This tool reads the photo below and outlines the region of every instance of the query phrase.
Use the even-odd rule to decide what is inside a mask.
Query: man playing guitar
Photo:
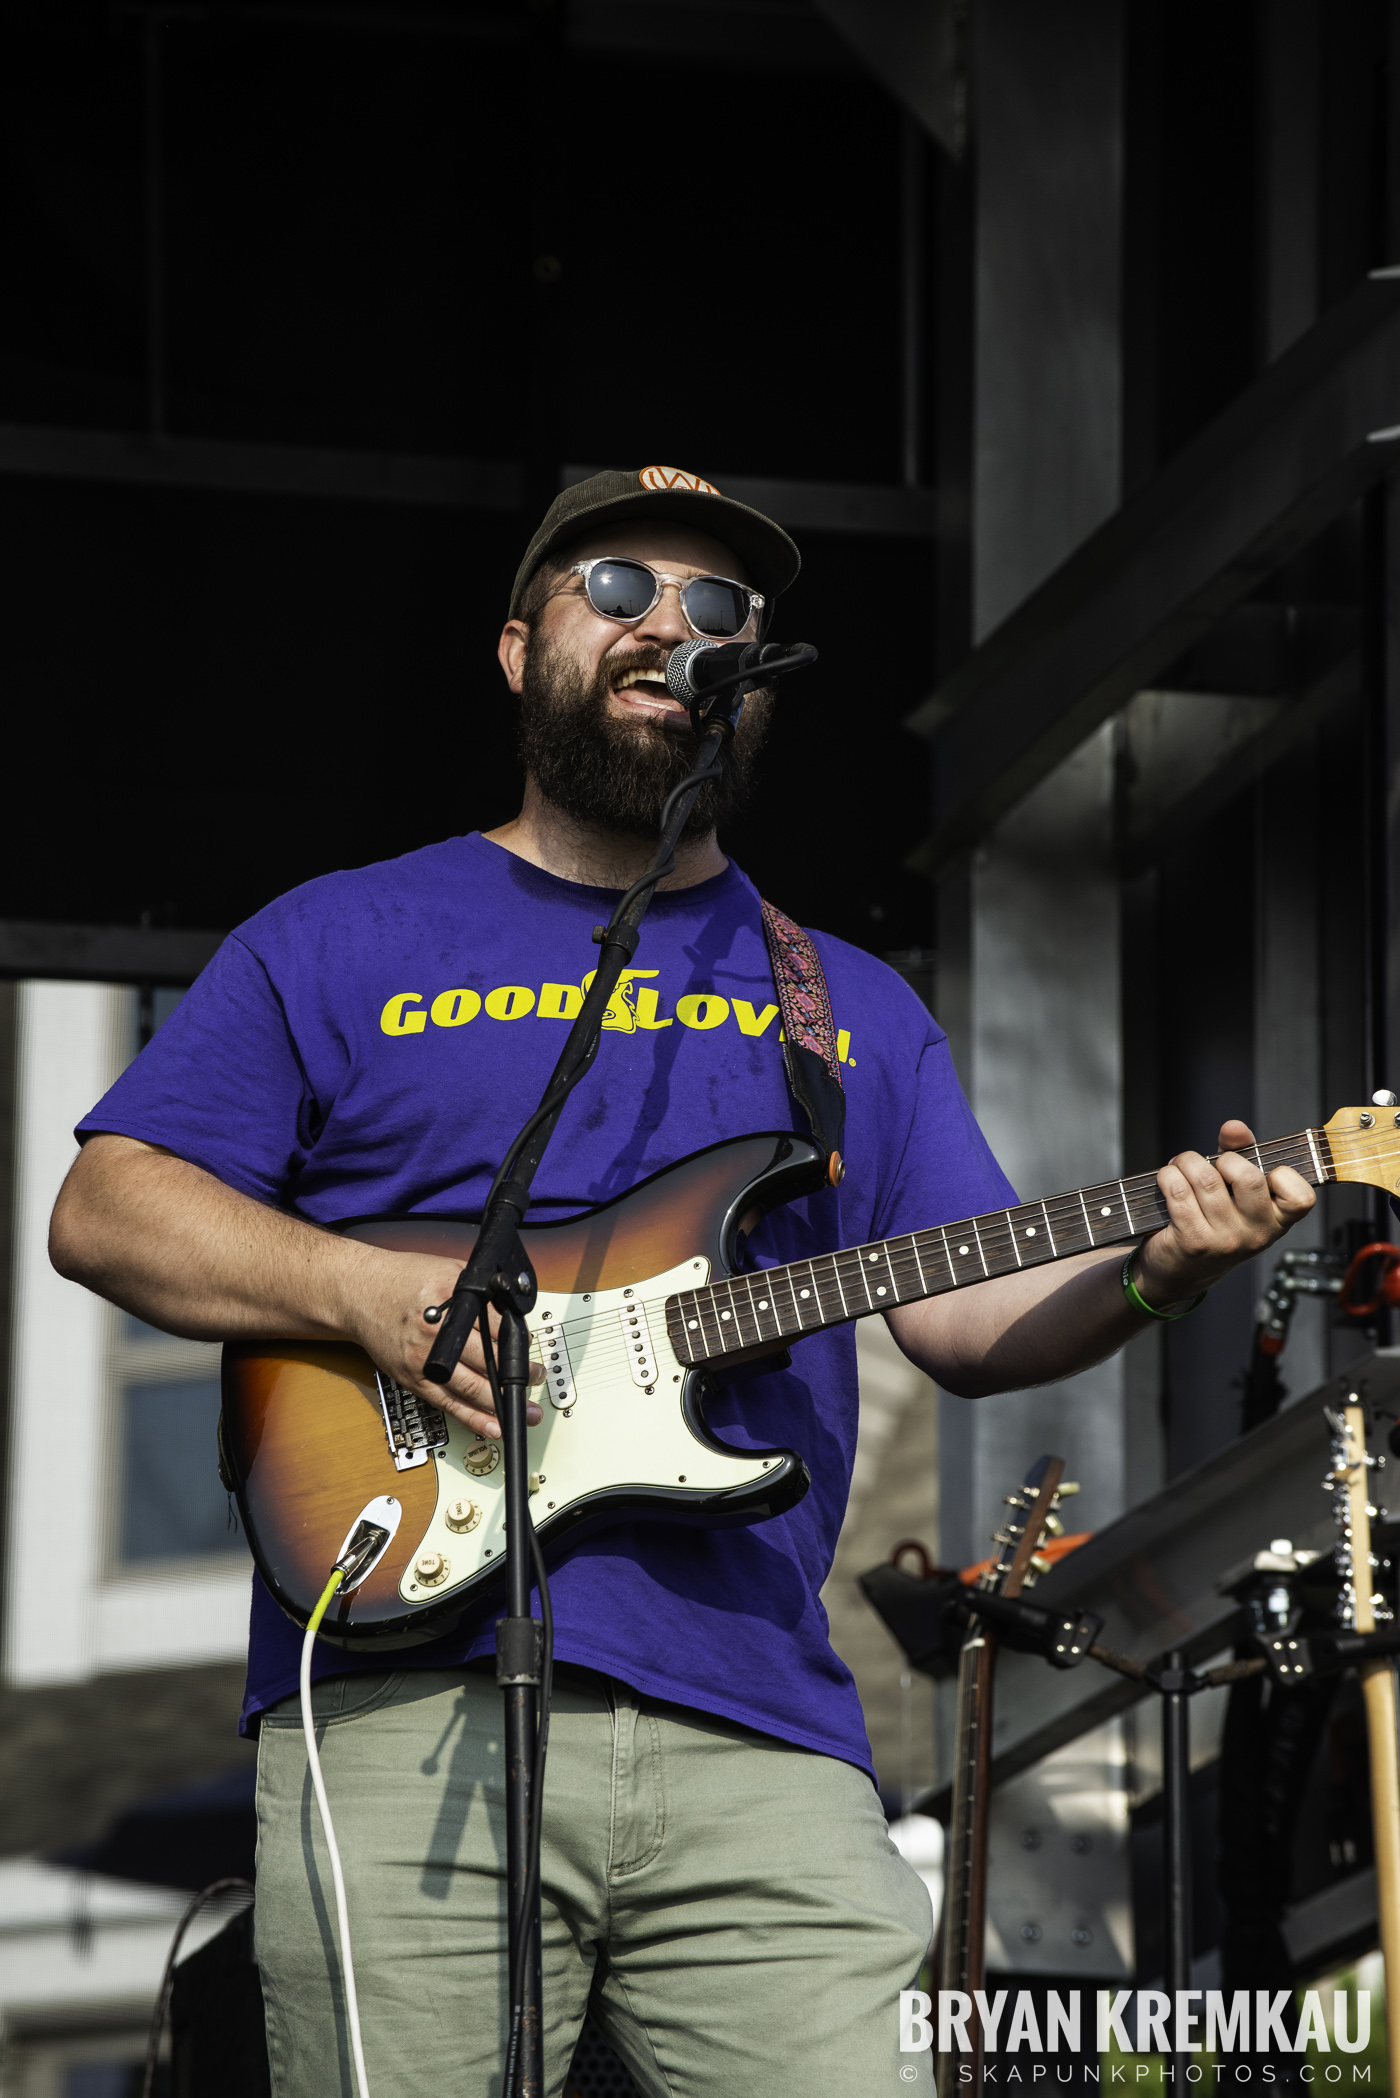
[[[81,1125],[83,1147],[55,1207],[51,1254],[58,1269],[150,1323],[189,1338],[351,1341],[403,1386],[491,1440],[499,1435],[477,1339],[446,1389],[420,1375],[457,1263],[337,1236],[334,1226],[371,1216],[478,1215],[495,1165],[544,1087],[591,962],[590,929],[650,860],[663,800],[688,768],[695,738],[662,673],[677,643],[752,636],[799,563],[778,526],[690,476],[656,468],[599,474],[556,500],[522,561],[498,655],[520,709],[525,801],[510,824],[306,884],[237,929],[155,1039]],[[589,1997],[647,2098],[742,2098],[771,2088],[851,2098],[931,2080],[931,2056],[899,2058],[897,1999],[923,1961],[932,1929],[926,1892],[887,1840],[854,1683],[830,1648],[819,1598],[842,1520],[855,1442],[855,1345],[846,1325],[805,1337],[791,1367],[718,1389],[707,1410],[732,1443],[799,1447],[814,1484],[795,1508],[757,1527],[715,1533],[654,1523],[605,1530],[570,1549],[552,1569],[557,1662],[542,1844],[546,2085],[559,2089]],[[504,2026],[504,1791],[491,1603],[450,1637],[388,1657],[319,1646],[314,1701],[349,1891],[366,2056],[376,2098],[497,2091]],[[612,1005],[598,1063],[571,1100],[536,1181],[534,1218],[586,1212],[688,1153],[749,1131],[804,1127],[786,1083],[759,900],[716,836],[747,782],[767,718],[760,694],[748,701],[723,783],[706,788]],[[750,1264],[769,1266],[1016,1202],[965,1105],[942,1032],[902,981],[867,954],[817,935],[840,1041],[848,1109],[845,1182],[774,1212],[748,1238]],[[257,1943],[278,2098],[341,2098],[353,2085],[296,1695],[299,1634],[255,1578],[245,1727],[259,1734]],[[972,1397],[1065,1377],[1110,1354],[1148,1322],[1123,1288],[1121,1244],[899,1307],[888,1319],[902,1350],[946,1390]],[[1183,1152],[1159,1176],[1171,1222],[1141,1243],[1131,1275],[1144,1304],[1170,1313],[1274,1241],[1315,1199],[1297,1172]],[[1229,1121],[1220,1147],[1237,1155],[1251,1133]]]

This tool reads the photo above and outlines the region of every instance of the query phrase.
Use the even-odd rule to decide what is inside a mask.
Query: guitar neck
[[[986,1633],[977,1626],[960,1653],[955,1735],[956,1751],[945,1865],[945,1903],[943,1912],[940,1987],[965,1990],[981,1983],[980,1965],[973,1981],[974,1949],[972,1930],[975,1876],[977,1865],[974,1819],[980,1765],[983,1759],[985,1707],[990,1683],[992,1654]]]
[[[668,1333],[678,1360],[697,1366],[765,1344],[799,1338],[814,1331],[1103,1246],[1132,1240],[1161,1228],[1169,1219],[1154,1173],[1095,1184],[1071,1192],[788,1265],[737,1275],[666,1300]],[[1316,1187],[1338,1178],[1326,1130],[1308,1129],[1245,1150],[1265,1172],[1287,1165]]]

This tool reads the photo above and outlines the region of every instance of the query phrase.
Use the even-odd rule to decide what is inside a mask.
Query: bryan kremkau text
[[[1299,2012],[1293,1991],[1200,1990],[1102,1989],[1093,1993],[1093,2052],[1136,2054],[1278,2055],[1304,2052],[1358,2054],[1366,2049],[1370,2036],[1370,1991],[1332,1990],[1333,2020],[1329,2029],[1318,1990],[1306,1990]],[[974,1994],[985,2054],[1080,2054],[1087,2044],[1082,1992],[978,1991]],[[974,1997],[963,1991],[939,1991],[937,1998],[914,1990],[901,1992],[899,2008],[901,2053],[971,2054]],[[1110,2081],[1131,2081],[1128,2064],[1111,2064]],[[1369,2067],[1349,2063],[1349,2081],[1369,2081]],[[1334,2062],[1323,2071],[1326,2081],[1343,2081],[1342,2067]],[[1047,2064],[1033,2064],[1034,2078],[1048,2076]],[[1268,2061],[1260,2066],[1261,2081],[1273,2081]],[[1081,2064],[1081,2073],[1097,2078],[1097,2068]],[[1146,2077],[1149,2065],[1140,2062],[1135,2076]],[[1024,2080],[1009,2070],[1004,2080]]]

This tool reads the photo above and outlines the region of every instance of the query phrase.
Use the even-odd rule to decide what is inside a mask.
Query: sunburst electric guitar
[[[1154,1175],[1136,1176],[776,1268],[745,1269],[743,1237],[768,1210],[824,1184],[824,1161],[810,1140],[791,1134],[754,1134],[699,1151],[594,1212],[525,1229],[540,1288],[528,1322],[543,1377],[544,1422],[529,1432],[532,1516],[547,1556],[600,1526],[650,1519],[724,1528],[757,1524],[794,1506],[810,1484],[804,1459],[793,1450],[731,1448],[706,1428],[707,1383],[775,1355],[815,1331],[1156,1230],[1168,1220]],[[383,1543],[327,1614],[322,1636],[352,1646],[406,1647],[445,1634],[501,1580],[505,1544],[501,1451],[382,1375],[355,1345],[257,1341],[224,1348],[221,1472],[237,1499],[257,1565],[283,1609],[304,1624],[338,1555],[363,1515],[384,1533]],[[1254,1147],[1264,1170],[1288,1164],[1314,1185],[1343,1181],[1400,1189],[1400,1109],[1344,1108],[1326,1125]],[[351,1226],[347,1235],[384,1248],[466,1260],[475,1236],[470,1222],[418,1216]]]

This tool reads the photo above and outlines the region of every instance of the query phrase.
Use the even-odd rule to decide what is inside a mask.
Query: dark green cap
[[[559,547],[613,524],[649,517],[685,524],[724,542],[738,555],[754,585],[771,601],[796,579],[802,561],[796,545],[781,527],[752,507],[726,496],[709,483],[692,474],[663,466],[650,466],[637,471],[606,470],[568,488],[555,499],[525,552],[513,585],[508,616],[516,618],[527,584],[540,563]]]

